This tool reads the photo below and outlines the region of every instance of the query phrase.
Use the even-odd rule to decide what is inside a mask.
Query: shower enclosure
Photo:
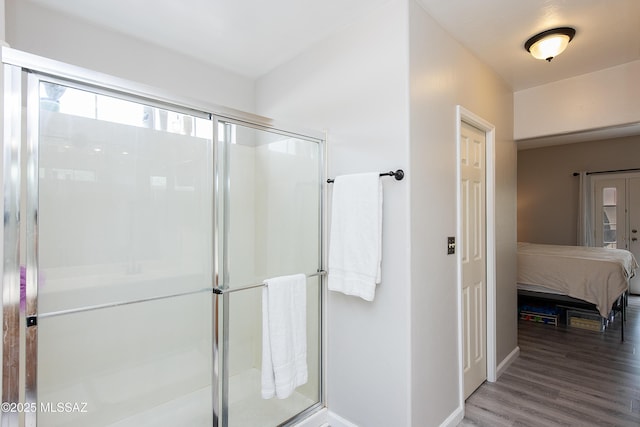
[[[323,138],[279,130],[257,117],[180,102],[119,80],[4,48],[2,52],[4,80],[4,133],[2,182],[4,199],[2,316],[4,320],[2,409],[0,426],[272,426],[293,424],[322,407],[322,335],[323,277],[322,216]],[[261,295],[265,279],[297,273],[307,274],[307,345],[309,380],[285,400],[260,398],[261,343]]]

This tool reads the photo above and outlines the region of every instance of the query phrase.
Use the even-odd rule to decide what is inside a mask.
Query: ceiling
[[[90,0],[28,0],[34,3],[75,16],[99,25],[182,53],[251,78],[256,78],[298,55],[309,47],[352,23],[389,0]]]
[[[64,0],[30,0],[44,6],[77,16],[94,23],[186,54],[253,78],[259,77],[292,58],[314,44],[392,0],[135,0]],[[640,59],[640,0],[417,0],[445,29],[497,72],[516,91]],[[534,34],[557,26],[573,26],[578,31],[567,50],[550,63],[532,58],[523,48],[524,42]]]
[[[450,33],[496,71],[516,91],[622,64],[640,59],[640,1],[636,0],[484,0],[480,1],[464,0],[419,0],[427,11]],[[523,46],[528,38],[546,29],[567,26],[576,28],[576,34],[566,51],[550,62],[535,59],[527,53]]]
[[[291,59],[316,43],[393,0],[101,0],[28,0],[76,16],[101,26],[178,51],[251,78],[257,78]],[[496,71],[516,91],[622,64],[640,59],[640,0],[415,0],[455,38]],[[566,51],[550,62],[534,59],[523,48],[524,42],[535,33],[559,26],[572,26],[578,31]]]

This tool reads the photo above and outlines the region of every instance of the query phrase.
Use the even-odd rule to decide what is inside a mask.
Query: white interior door
[[[629,234],[630,240],[628,249],[633,253],[637,260],[640,260],[640,178],[630,178],[628,182],[628,214]],[[630,292],[634,294],[640,294],[640,273],[630,280]]]
[[[487,379],[486,336],[486,168],[486,137],[484,132],[463,122],[461,128],[460,150],[461,172],[461,193],[462,233],[459,244],[461,253],[462,275],[463,344],[464,398],[469,396]]]

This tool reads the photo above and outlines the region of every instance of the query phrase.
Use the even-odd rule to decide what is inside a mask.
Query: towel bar
[[[397,181],[402,180],[404,177],[404,171],[401,169],[399,169],[394,172],[395,171],[384,172],[379,174],[380,177],[387,176],[394,176]],[[336,180],[334,179],[327,179],[327,183],[332,183]]]
[[[27,319],[27,326],[36,326],[39,318],[41,319],[63,315],[74,314],[101,309],[118,307],[146,302],[156,301],[165,299],[191,295],[199,293],[211,292],[211,288],[202,288],[194,290],[179,293],[155,296],[132,300],[118,301],[109,303],[62,310],[58,311],[41,313],[36,316],[29,316]]]
[[[231,293],[238,291],[246,290],[266,286],[265,282],[234,288],[229,288],[225,289],[215,288],[213,289],[213,293],[219,295]],[[318,272],[311,274],[305,276],[308,278],[319,276],[323,276],[327,274],[325,270],[319,270]]]

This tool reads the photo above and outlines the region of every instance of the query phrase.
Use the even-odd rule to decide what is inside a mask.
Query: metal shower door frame
[[[326,246],[324,242],[326,215],[325,188],[323,184],[326,173],[326,135],[308,130],[298,130],[290,126],[283,126],[267,118],[215,105],[177,97],[166,91],[5,47],[0,49],[3,78],[3,108],[2,179],[4,224],[3,228],[2,315],[5,329],[2,352],[3,363],[2,404],[13,410],[0,412],[0,427],[37,426],[37,299],[38,255],[37,251],[38,203],[38,83],[42,80],[80,87],[99,93],[109,93],[162,108],[169,108],[212,120],[211,158],[213,175],[212,258],[213,272],[210,288],[198,291],[211,291],[213,299],[212,333],[213,337],[212,382],[214,426],[222,425],[220,392],[223,380],[215,365],[220,363],[219,320],[219,308],[228,296],[214,290],[221,288],[223,267],[220,262],[219,234],[223,232],[221,215],[216,205],[222,198],[219,144],[216,124],[221,120],[317,142],[320,154],[319,183],[319,272],[323,272]],[[321,278],[320,291],[320,402],[294,418],[303,418],[323,406],[326,399],[324,384],[324,315],[326,295],[325,279]],[[20,305],[20,265],[26,265],[26,308],[22,311]],[[22,110],[25,100],[28,110],[25,125]],[[18,335],[6,333],[10,330],[20,331]]]

